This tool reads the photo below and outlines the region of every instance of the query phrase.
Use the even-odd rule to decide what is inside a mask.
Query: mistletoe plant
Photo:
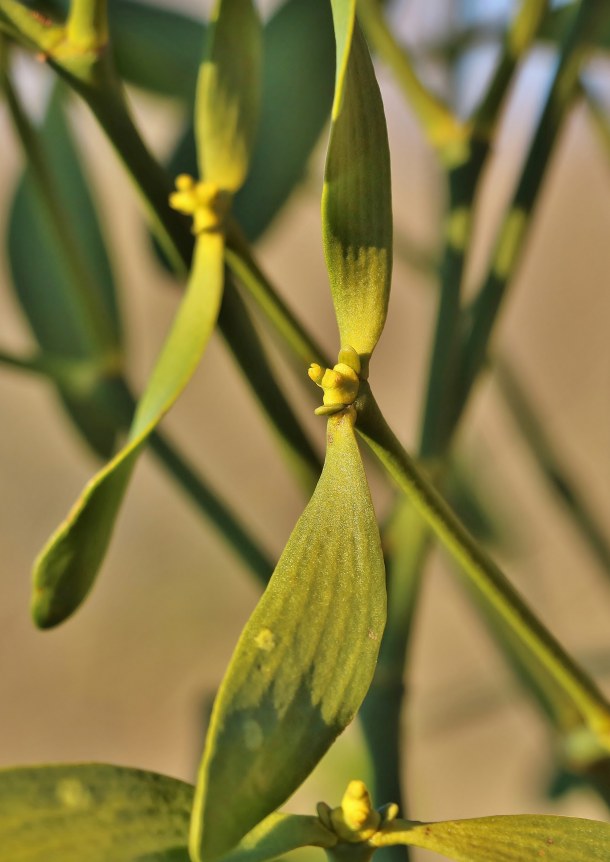
[[[465,526],[440,492],[450,476],[450,440],[486,358],[491,329],[520,252],[556,132],[576,93],[587,50],[610,15],[604,4],[582,0],[561,17],[560,61],[515,196],[500,232],[488,277],[471,303],[464,306],[460,293],[472,229],[474,203],[507,90],[521,58],[544,29],[558,23],[542,0],[523,0],[505,36],[503,54],[481,106],[465,122],[421,85],[405,52],[397,46],[376,0],[288,0],[265,29],[289,25],[293,40],[313,36],[326,66],[336,66],[322,201],[323,242],[339,336],[336,365],[330,362],[277,294],[256,261],[248,237],[257,237],[287,196],[326,119],[327,103],[312,112],[307,133],[286,150],[273,195],[261,179],[260,150],[271,131],[260,122],[277,96],[264,70],[262,26],[252,0],[219,0],[210,24],[194,97],[194,121],[174,157],[175,188],[145,146],[129,114],[118,69],[129,79],[155,80],[156,70],[136,65],[129,44],[129,15],[164,15],[126,1],[111,5],[110,28],[104,0],[32,4],[0,0],[4,92],[29,162],[14,204],[10,246],[16,291],[41,349],[34,358],[2,356],[6,362],[44,375],[55,385],[74,423],[106,464],[95,474],[35,562],[32,607],[35,624],[45,629],[64,622],[89,594],[104,558],[135,463],[147,444],[267,587],[240,637],[214,704],[196,787],[156,774],[114,766],[86,765],[6,769],[0,773],[0,835],[3,858],[25,862],[133,862],[146,860],[264,862],[301,847],[322,847],[332,860],[368,860],[377,849],[413,846],[435,851],[459,862],[523,862],[538,858],[566,862],[610,859],[610,826],[603,822],[525,814],[426,824],[400,818],[397,727],[401,705],[383,679],[401,680],[419,576],[431,535],[436,535],[467,575],[505,651],[531,691],[546,705],[556,731],[565,741],[586,740],[587,758],[569,763],[609,799],[610,706],[596,685],[537,618]],[[392,219],[389,148],[381,96],[361,25],[371,44],[396,73],[446,171],[449,191],[439,309],[419,463],[407,454],[384,418],[369,384],[369,366],[386,321],[392,269]],[[156,428],[190,380],[217,323],[241,366],[298,480],[311,496],[275,567],[238,519]],[[142,395],[137,399],[127,382],[121,326],[107,254],[64,117],[65,84],[88,103],[138,187],[167,264],[189,278],[175,320]],[[374,763],[376,792],[391,800],[377,811],[362,780],[353,778],[338,808],[320,802],[316,816],[283,814],[280,809],[364,705],[361,716]],[[252,320],[252,306],[277,334],[289,358],[324,391],[317,414],[326,417],[326,453],[321,472],[315,448],[280,388]],[[12,85],[8,58],[12,42],[37,53],[60,78],[41,132],[32,126]],[[371,449],[400,492],[387,532],[388,573],[357,437]],[[16,227],[27,218],[42,258],[24,253]],[[182,91],[181,70],[169,64],[156,90]],[[290,122],[282,117],[272,128],[289,142]]]

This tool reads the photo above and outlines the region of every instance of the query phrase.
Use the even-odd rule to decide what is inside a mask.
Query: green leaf
[[[191,852],[194,859],[212,860],[230,850],[251,828],[273,811],[297,788],[358,710],[372,679],[386,616],[385,575],[378,530],[349,410],[329,417],[326,462],[316,490],[292,533],[264,595],[244,629],[215,703],[198,783],[191,833]]]
[[[98,219],[80,163],[78,153],[65,117],[59,89],[52,96],[39,136],[55,206],[69,223],[71,246],[69,254],[57,231],[59,217],[47,207],[41,193],[40,178],[32,166],[26,167],[15,194],[8,229],[8,251],[13,283],[16,296],[43,353],[72,360],[103,359],[104,352],[111,354],[120,352],[122,335],[113,277]],[[71,418],[92,448],[103,457],[109,457],[114,448],[116,437],[116,422],[99,406],[106,400],[111,382],[100,380],[94,389],[86,393],[87,398],[77,397],[67,384],[58,383],[59,393]],[[97,324],[94,328],[87,325],[85,319],[94,316]]]
[[[269,21],[263,31],[263,62],[260,130],[255,143],[247,179],[234,198],[233,214],[249,240],[254,241],[262,235],[305,173],[307,162],[330,113],[334,81],[335,47],[330,8],[326,3],[313,3],[309,0],[288,0]],[[183,173],[194,175],[198,170],[193,126],[189,124],[171,156],[168,168],[172,175]]]
[[[387,832],[382,844],[401,843],[427,849],[444,855],[457,862],[530,862],[540,859],[549,862],[606,862],[610,857],[610,823],[565,817],[533,815],[514,815],[412,825],[395,821],[392,826],[396,833]]]
[[[317,817],[274,813],[265,819],[242,839],[235,849],[222,857],[222,862],[265,862],[302,847],[311,846],[324,848],[334,846],[337,841],[336,836],[324,827]]]
[[[337,48],[337,71],[330,140],[327,156],[322,204],[324,248],[342,346],[352,346],[362,357],[365,377],[369,357],[378,341],[385,322],[390,286],[392,262],[392,221],[389,154],[384,110],[369,53],[356,21],[354,0],[332,0]]]
[[[129,478],[147,438],[187,384],[199,361],[216,322],[223,288],[223,236],[216,232],[204,232],[198,236],[193,268],[187,289],[166,342],[136,412],[126,446],[88,484],[67,518],[53,535],[35,563],[32,611],[36,624],[44,628],[60,623],[77,608],[91,587],[105,554]]]
[[[206,181],[216,184],[221,190],[236,192],[243,183],[247,172],[259,117],[261,54],[261,24],[252,0],[218,0],[209,31],[206,54],[200,69],[197,91],[196,110],[196,134],[200,176]]]
[[[106,765],[84,765],[29,767],[0,770],[0,845],[3,858],[12,862],[142,862],[188,862],[187,841],[189,816],[193,793],[193,787],[175,779],[148,772]]]
[[[112,53],[119,73],[127,82],[160,95],[179,99],[192,103],[206,30],[202,21],[175,10],[136,0],[112,0],[108,4],[108,19]],[[69,10],[70,0],[39,0],[34,4],[37,9],[59,20],[64,20]]]
[[[254,149],[248,178],[236,197],[233,210],[237,220],[251,242],[261,236],[305,173],[307,162],[329,116],[332,100],[334,80],[335,48],[331,14],[329,4],[304,0],[288,0],[270,20],[264,30],[263,80],[260,130]]]
[[[161,95],[178,98],[191,104],[195,91],[202,47],[205,39],[205,27],[201,21],[173,10],[130,0],[109,3],[109,21],[112,49],[119,74],[132,84]]]

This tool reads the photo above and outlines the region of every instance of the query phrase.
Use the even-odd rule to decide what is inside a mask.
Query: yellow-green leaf
[[[565,817],[535,815],[491,816],[490,817],[414,825],[410,827],[397,821],[392,825],[394,833],[386,834],[380,843],[384,845],[398,843],[416,846],[440,853],[457,862],[533,862],[538,859],[544,862],[607,862],[610,857],[610,823]]]
[[[369,357],[378,341],[385,322],[390,286],[392,262],[392,222],[389,151],[383,106],[369,53],[356,21],[354,0],[332,0],[337,50],[337,70],[330,139],[327,156],[322,204],[324,247],[342,345],[351,345],[362,357],[365,376]]]
[[[235,192],[241,187],[247,173],[259,116],[262,36],[260,20],[251,0],[218,0],[209,30],[207,49],[199,74],[195,115],[198,158],[201,178],[228,192]]]
[[[9,862],[188,862],[187,839],[193,788],[183,782],[150,772],[104,765],[81,765],[33,767],[0,770],[0,857]]]
[[[192,857],[210,862],[230,850],[246,833],[281,804],[299,786],[338,735],[353,718],[367,692],[374,670],[386,616],[385,574],[377,524],[353,428],[353,410],[334,414],[328,421],[327,453],[323,472],[311,500],[294,529],[264,595],[244,629],[217,697],[200,772],[191,832]]]
[[[32,611],[36,624],[43,628],[59,624],[77,608],[91,587],[108,546],[113,528],[129,478],[147,438],[187,384],[199,361],[215,324],[222,294],[224,238],[217,232],[203,232],[197,240],[194,262],[189,284],[166,342],[136,412],[126,445],[87,485],[66,519],[52,536],[35,563]]]

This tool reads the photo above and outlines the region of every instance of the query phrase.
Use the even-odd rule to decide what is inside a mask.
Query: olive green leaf
[[[197,89],[195,126],[200,175],[228,192],[235,192],[243,183],[247,172],[259,117],[262,32],[259,18],[251,0],[219,0],[209,27],[207,50],[200,70]]]
[[[197,239],[189,283],[169,335],[136,411],[125,446],[87,485],[66,519],[51,537],[35,563],[32,611],[35,622],[42,628],[58,624],[77,608],[89,591],[104,557],[129,479],[147,439],[189,381],[202,355],[216,322],[223,293],[224,227],[230,196],[242,183],[249,155],[249,137],[257,102],[258,84],[253,54],[259,30],[252,4],[246,0],[221,0],[216,11],[216,20],[200,75],[198,109],[199,149],[214,155],[202,170],[202,180],[197,183],[189,176],[179,176],[171,202],[173,207],[192,216]],[[222,155],[215,150],[221,140],[228,148]],[[251,77],[247,80],[246,67]]]
[[[60,88],[55,89],[37,137],[44,152],[45,169],[43,180],[52,187],[47,190],[53,197],[54,212],[45,203],[40,189],[41,176],[31,165],[26,168],[16,190],[8,226],[8,252],[13,284],[17,298],[42,352],[63,361],[68,372],[74,363],[73,381],[88,385],[86,402],[69,384],[69,373],[64,385],[58,382],[59,393],[73,421],[92,448],[103,457],[109,457],[114,448],[117,424],[98,407],[112,382],[93,372],[106,366],[112,355],[118,361],[121,349],[122,335],[113,278],[99,223],[71,133],[65,117]],[[71,245],[69,249],[59,240],[60,212],[72,215],[69,225]],[[91,388],[75,369],[91,365]],[[61,183],[54,182],[55,177],[61,177]]]
[[[187,839],[193,788],[177,780],[149,772],[106,765],[87,764],[20,768],[0,770],[0,855],[8,862],[148,862],[188,862]]]
[[[377,525],[353,428],[355,410],[348,409],[329,417],[325,466],[313,497],[297,523],[264,594],[242,634],[216,700],[200,771],[191,831],[192,858],[210,862],[230,850],[250,829],[277,808],[302,782],[359,708],[372,678],[385,622],[386,604],[384,568]]]
[[[369,53],[356,21],[354,0],[332,0],[337,49],[337,70],[330,139],[327,156],[322,204],[324,248],[342,345],[351,345],[363,360],[363,377],[367,376],[368,360],[379,338],[385,322],[390,286],[392,262],[392,221],[389,154],[384,111]]]
[[[298,848],[309,846],[325,848],[333,846],[338,842],[336,836],[322,825],[318,817],[299,815],[290,815],[282,813],[273,813],[248,833],[233,850],[222,857],[222,862],[266,862]]]
[[[202,232],[197,241],[193,267],[186,292],[169,335],[137,409],[126,445],[89,483],[66,519],[52,536],[35,563],[32,611],[36,624],[44,628],[58,624],[77,608],[90,589],[105,554],[127,484],[138,457],[148,437],[162,417],[170,408],[194,372],[216,322],[223,287],[223,236],[218,232]]]
[[[375,846],[386,846],[399,843],[423,848],[440,853],[457,862],[490,862],[494,860],[505,862],[529,862],[540,859],[546,862],[606,862],[610,857],[610,823],[565,817],[534,815],[516,815],[512,816],[496,816],[473,819],[432,823],[411,824],[397,820],[387,826],[374,839]]]

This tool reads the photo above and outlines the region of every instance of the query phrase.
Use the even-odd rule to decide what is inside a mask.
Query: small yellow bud
[[[342,348],[339,357],[339,362],[331,369],[323,369],[317,364],[312,364],[308,371],[309,377],[324,390],[323,406],[316,409],[315,414],[320,415],[326,415],[338,412],[353,404],[358,394],[360,380],[359,376],[360,364],[358,355],[354,349],[350,347]]]
[[[194,178],[187,174],[180,174],[175,181],[176,189],[181,192],[190,191],[193,187],[195,183]]]
[[[229,209],[231,200],[231,196],[215,184],[201,181],[197,182],[187,174],[182,174],[177,177],[175,182],[177,191],[171,194],[169,200],[171,207],[180,212],[193,217],[193,233],[198,234],[205,231],[216,231],[221,229]]]

